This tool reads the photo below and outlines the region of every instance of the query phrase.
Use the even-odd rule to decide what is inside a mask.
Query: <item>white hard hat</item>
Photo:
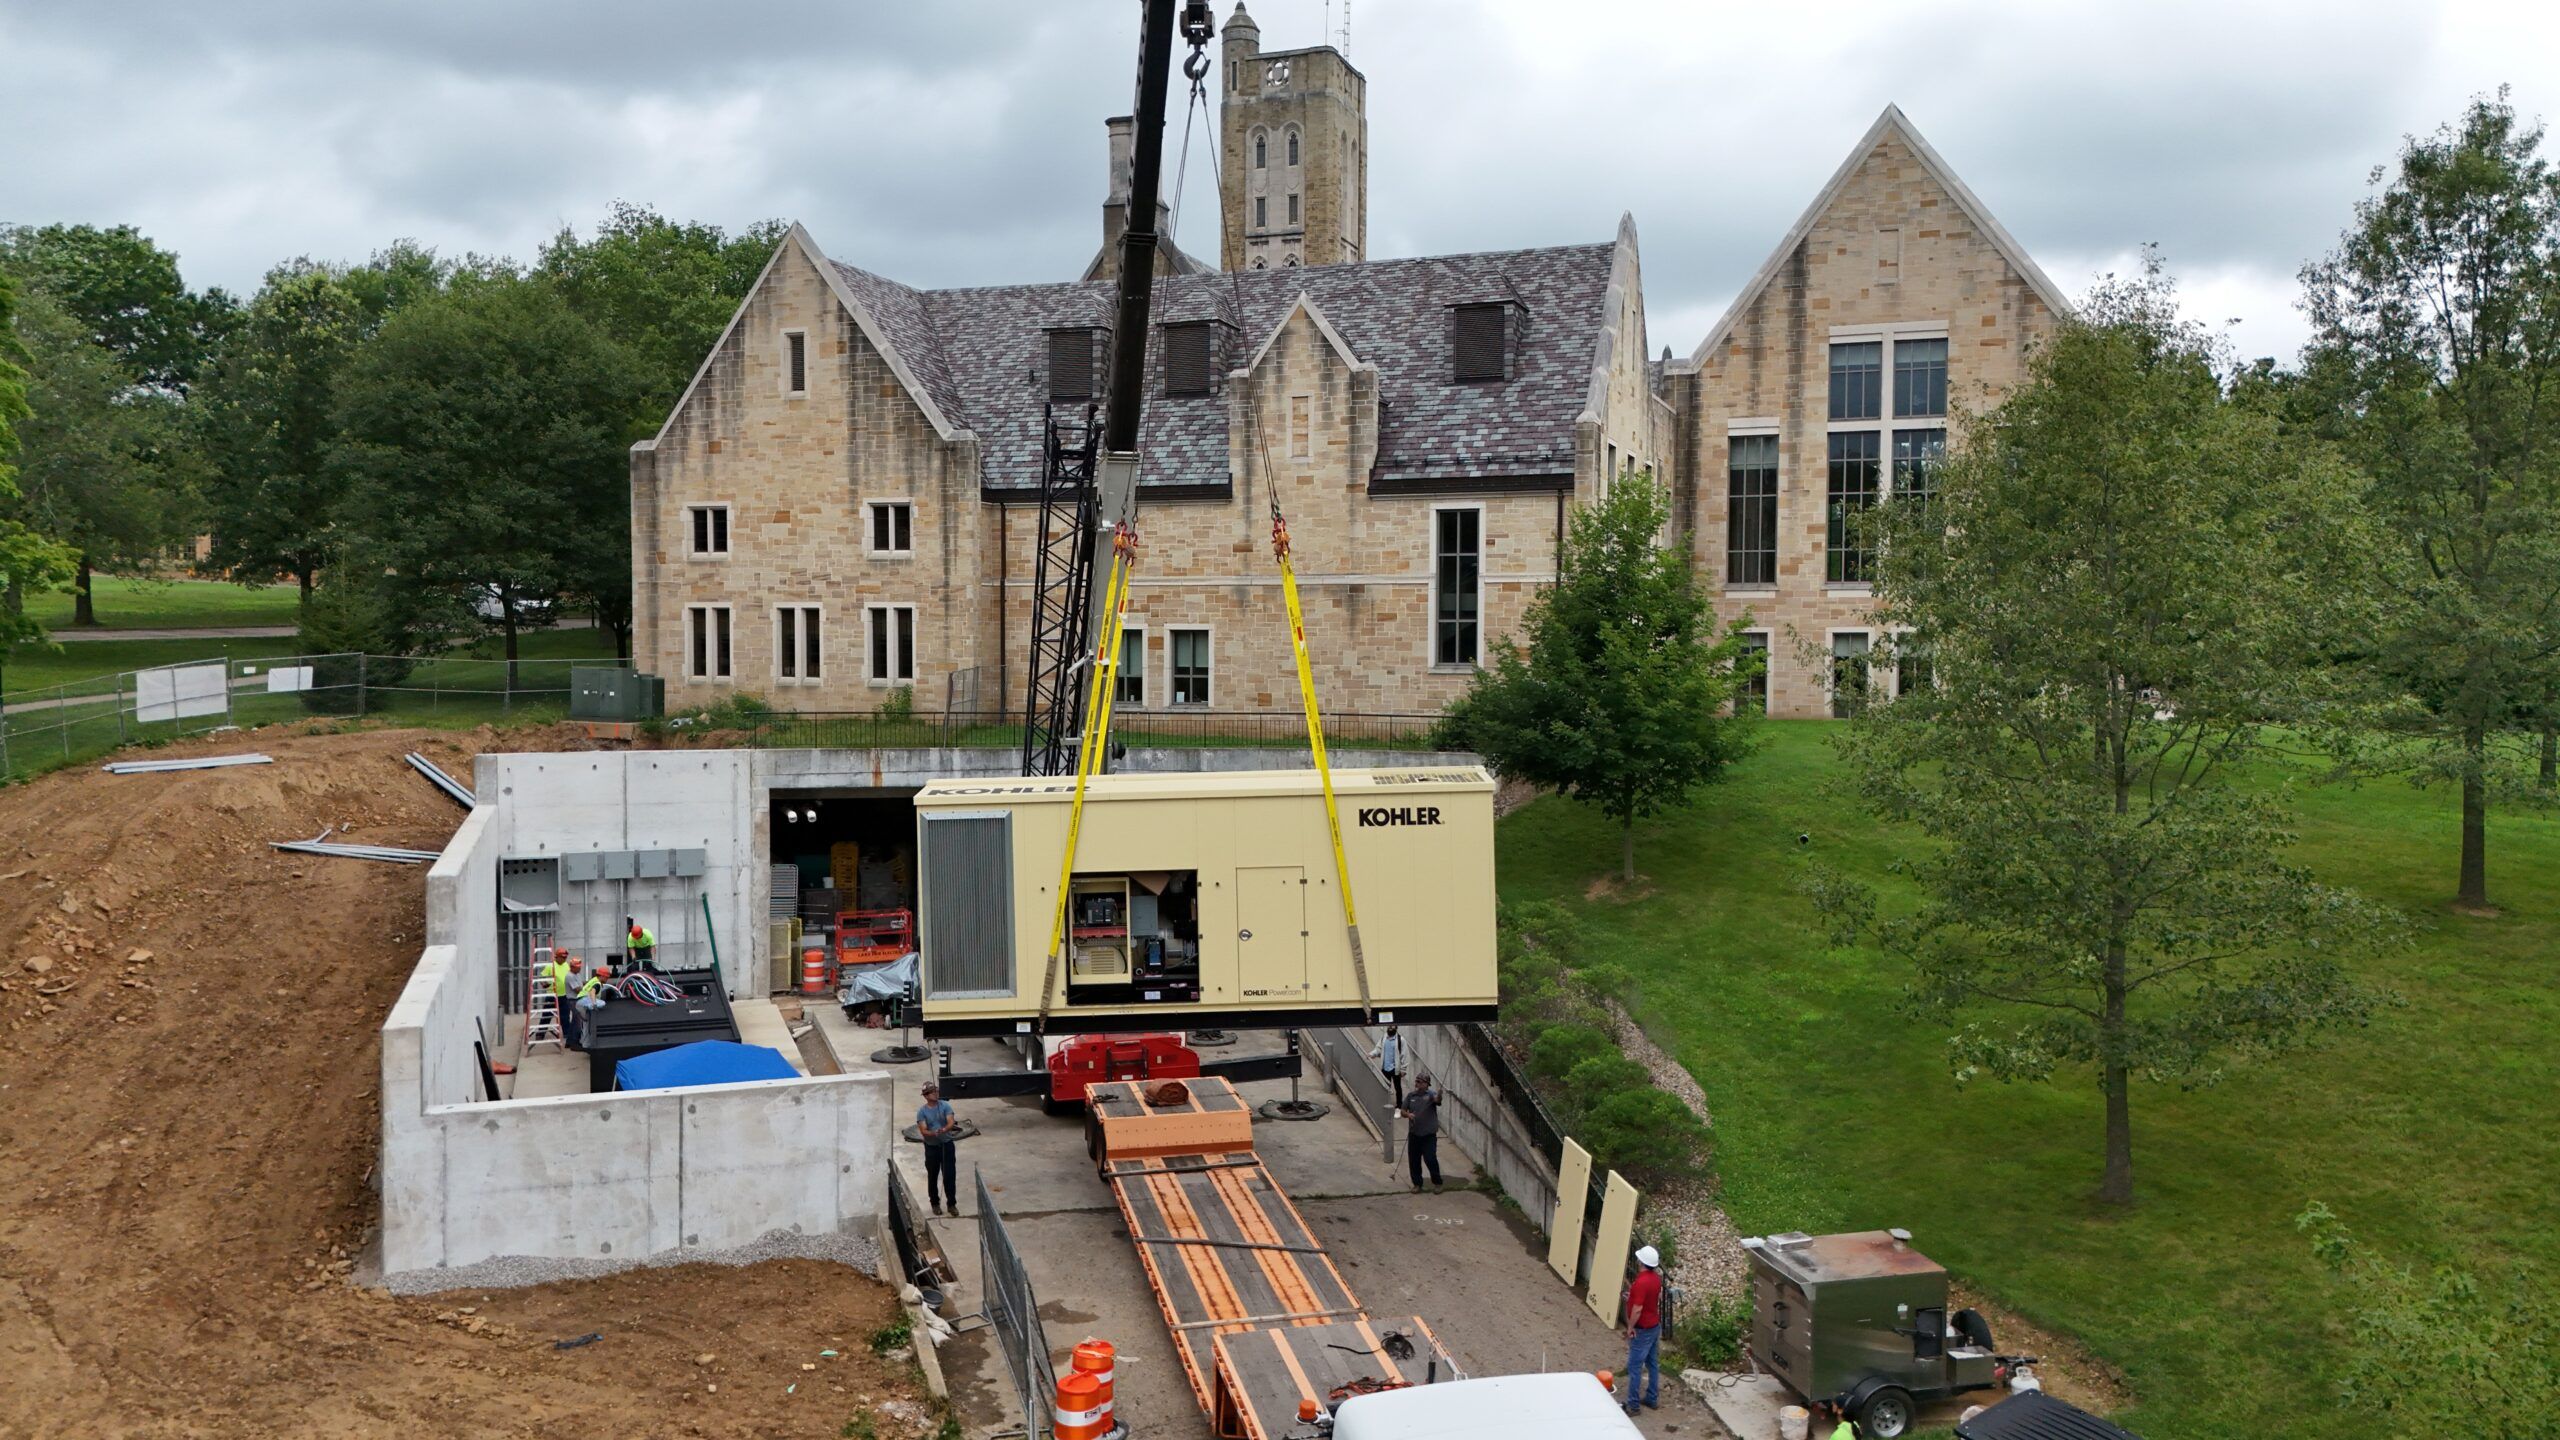
[[[1649,1269],[1659,1267],[1660,1259],[1658,1250],[1649,1244],[1638,1248],[1635,1252],[1635,1258],[1643,1266]]]

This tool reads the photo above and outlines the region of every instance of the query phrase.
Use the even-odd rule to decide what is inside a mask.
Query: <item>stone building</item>
[[[1633,220],[1602,244],[1384,261],[1365,260],[1365,79],[1331,48],[1267,52],[1240,4],[1223,32],[1221,271],[1165,247],[1147,344],[1138,569],[1120,702],[1129,711],[1291,709],[1296,688],[1268,532],[1274,494],[1290,521],[1322,699],[1331,711],[1425,715],[1452,700],[1554,570],[1568,505],[1600,498],[1613,477],[1648,468],[1669,484],[1700,578],[1767,649],[1770,712],[1801,717],[1917,682],[1918,665],[1872,668],[1866,559],[1843,541],[1854,509],[1924,481],[1952,418],[1997,396],[2064,303],[2052,284],[1896,109],[1888,107],[1690,359],[1649,363]],[[919,710],[1020,711],[1036,550],[1043,414],[1096,400],[1109,348],[1116,241],[1127,222],[1129,122],[1111,120],[1101,249],[1078,283],[923,291],[831,258],[795,226],[668,420],[632,457],[636,656],[683,706],[746,690],[798,711],[870,710],[910,686]]]
[[[1332,712],[1429,714],[1454,698],[1554,567],[1568,504],[1597,495],[1604,476],[1660,461],[1672,414],[1648,382],[1636,234],[1626,219],[1604,243],[1475,255],[1162,277],[1148,337],[1137,570],[1119,703],[1134,718],[1154,710],[1284,710],[1296,705],[1292,654],[1268,535],[1274,494],[1289,520],[1320,693]],[[799,711],[868,710],[912,686],[920,710],[1020,708],[1037,531],[1044,415],[1098,398],[1114,291],[1103,282],[921,291],[832,259],[794,226],[659,434],[632,451],[635,653],[680,707],[747,690]]]
[[[1953,422],[1992,403],[2019,377],[2023,351],[2066,307],[2061,293],[1896,107],[1888,106],[1689,359],[1667,366],[1663,385],[1675,412],[1673,483],[1679,527],[1691,536],[1696,568],[1727,621],[1747,616],[1766,655],[1765,701],[1773,716],[1822,716],[1923,680],[1924,660],[1870,666],[1869,649],[1887,649],[1869,621],[1871,557],[1858,551],[1854,512],[1925,483]]]

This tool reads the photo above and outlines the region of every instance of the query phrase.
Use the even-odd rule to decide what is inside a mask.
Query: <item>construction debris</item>
[[[403,864],[429,863],[437,858],[436,852],[395,847],[327,842],[332,829],[326,827],[309,841],[270,842],[272,847],[284,851]]]
[[[476,798],[471,790],[419,752],[408,752],[404,757],[407,763],[466,809],[476,808]]]
[[[153,761],[131,761],[110,763],[100,768],[111,774],[123,775],[268,764],[274,763],[271,756],[261,753]]]

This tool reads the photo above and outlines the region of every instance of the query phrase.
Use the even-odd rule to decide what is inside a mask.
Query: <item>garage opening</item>
[[[916,904],[915,817],[912,789],[773,790],[768,813],[772,987],[776,992],[802,990],[809,953],[817,951],[827,971],[826,988],[831,994],[847,969],[893,961],[914,948]]]

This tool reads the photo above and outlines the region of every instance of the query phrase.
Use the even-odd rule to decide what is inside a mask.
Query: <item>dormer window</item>
[[[1213,363],[1213,329],[1209,323],[1185,323],[1163,326],[1163,366],[1166,396],[1208,396],[1212,391]]]
[[[1088,400],[1094,397],[1094,332],[1088,328],[1054,330],[1048,331],[1048,395],[1051,400]]]
[[[1507,378],[1507,336],[1509,307],[1496,303],[1460,305],[1454,308],[1452,330],[1453,379],[1458,382],[1502,381]]]

